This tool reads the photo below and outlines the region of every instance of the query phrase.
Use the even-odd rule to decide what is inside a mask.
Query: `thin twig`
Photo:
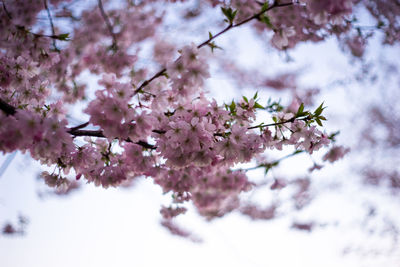
[[[6,2],[2,1],[3,8],[9,20],[12,20],[12,16],[11,15],[7,9],[5,5],[5,3]]]
[[[102,16],[106,24],[108,30],[113,40],[112,48],[113,48],[116,50],[118,50],[117,39],[115,34],[113,31],[113,26],[112,26],[110,21],[106,13],[105,12],[103,5],[102,0],[98,0],[98,6],[100,10]]]
[[[250,130],[251,129],[262,128],[272,126],[276,126],[288,123],[292,123],[293,122],[297,119],[296,117],[292,117],[291,119],[283,121],[267,124],[258,125],[246,128]],[[297,120],[304,120],[304,118],[300,119]]]
[[[135,90],[133,95],[135,95],[140,92],[143,88],[149,84],[154,80],[159,77],[165,74],[166,72],[166,68],[164,68],[158,72],[151,77],[150,79],[146,80]]]
[[[67,132],[75,137],[82,136],[95,137],[102,138],[106,138],[102,130],[85,130],[75,129],[76,127],[72,128],[70,128]],[[157,147],[144,141],[140,141],[134,143],[148,149],[156,149]],[[132,143],[134,142],[129,138],[123,141],[129,142]]]
[[[47,0],[43,0],[45,8],[47,12],[47,14],[50,24],[52,32],[52,36],[56,36],[53,20],[51,15],[50,10],[47,3]],[[59,50],[56,45],[56,38],[52,38],[52,42],[55,50],[58,51],[59,51]]]
[[[257,166],[244,169],[239,169],[245,171],[249,171],[254,170],[260,168],[269,168],[269,169],[273,167],[278,165],[282,160],[289,158],[301,153],[305,152],[305,150],[295,150],[293,153],[289,154],[278,159],[274,161],[269,163],[265,163],[258,165]]]
[[[75,131],[80,129],[83,128],[84,128],[89,125],[89,122],[84,122],[86,123],[83,123],[77,126],[70,128],[71,131]]]

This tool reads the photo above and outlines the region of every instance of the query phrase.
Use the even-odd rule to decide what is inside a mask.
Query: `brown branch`
[[[3,8],[9,20],[12,20],[12,16],[11,15],[7,9],[5,5],[5,3],[6,2],[2,1]]]
[[[80,129],[83,128],[84,128],[89,125],[89,122],[84,122],[86,123],[83,123],[77,126],[70,128],[71,131],[75,131]]]
[[[16,111],[15,107],[14,107],[7,103],[2,99],[0,97],[0,109],[7,115],[15,115]]]
[[[292,117],[291,119],[283,121],[267,124],[258,125],[246,128],[248,129],[265,128],[263,127],[275,126],[282,125],[287,123],[291,123],[295,121],[297,118],[296,117]],[[303,118],[301,119],[297,119],[299,120],[304,120],[308,118]]]
[[[269,7],[265,10],[263,10],[257,13],[252,16],[247,18],[242,21],[235,24],[230,24],[224,29],[211,37],[197,46],[197,48],[200,48],[204,46],[209,44],[212,41],[221,35],[225,33],[234,28],[239,27],[255,19],[259,19],[261,15],[269,11],[274,8],[283,7],[293,5],[293,2],[279,4],[276,0],[274,4]],[[166,74],[166,68],[163,68],[158,72],[151,77],[150,79],[146,80],[135,90],[133,95],[136,95],[138,93],[146,86],[154,80],[159,77]]]
[[[67,132],[75,137],[82,136],[95,137],[102,138],[106,138],[102,130],[85,130],[75,129],[79,126],[72,128],[70,128]],[[139,141],[134,143],[148,149],[156,149],[157,147],[144,141]],[[124,141],[132,143],[133,141],[129,138],[125,140]]]
[[[38,38],[49,38],[53,39],[53,43],[56,41],[54,40],[66,41],[70,40],[68,39],[60,36],[63,36],[61,35],[52,35],[40,34],[32,32],[29,31],[24,28],[21,28],[21,30],[23,30],[28,33],[29,33]]]
[[[98,6],[100,10],[102,16],[106,24],[108,30],[113,40],[112,48],[113,48],[118,51],[117,40],[115,33],[113,31],[113,26],[112,26],[110,21],[109,18],[105,12],[103,5],[102,0],[98,0]]]
[[[133,95],[135,95],[140,92],[143,88],[149,84],[154,80],[159,77],[165,74],[166,74],[166,68],[164,68],[158,72],[151,77],[150,79],[146,80],[135,90]]]

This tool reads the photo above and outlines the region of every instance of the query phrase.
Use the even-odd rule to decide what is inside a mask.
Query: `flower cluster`
[[[68,122],[65,119],[60,121],[57,116],[50,113],[45,116],[26,110],[20,110],[13,116],[8,116],[0,112],[0,150],[6,152],[10,152],[18,149],[24,151],[29,151],[31,155],[34,159],[38,160],[43,164],[50,165],[59,163],[65,161],[69,161],[72,153],[75,149],[71,135],[67,133],[66,123]]]
[[[182,47],[181,53],[181,57],[177,60],[167,66],[167,72],[172,82],[171,85],[173,94],[178,96],[182,101],[186,101],[190,100],[195,93],[199,91],[202,87],[204,83],[204,79],[209,77],[208,66],[206,59],[207,58],[203,50],[198,49],[195,44],[191,44],[193,45]]]
[[[154,118],[145,112],[138,113],[134,107],[134,106],[129,103],[132,95],[130,85],[117,82],[116,83],[114,75],[105,75],[99,83],[106,86],[106,89],[96,91],[96,98],[91,102],[89,104],[85,112],[90,115],[90,122],[94,125],[100,126],[103,130],[106,137],[113,139],[117,137],[124,140],[129,138],[132,141],[138,141],[143,137],[148,136],[151,132]]]

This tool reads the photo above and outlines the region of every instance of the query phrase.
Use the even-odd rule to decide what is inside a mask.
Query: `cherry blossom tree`
[[[349,153],[349,148],[336,143],[337,131],[329,132],[324,127],[326,105],[312,101],[315,90],[303,89],[298,85],[295,73],[282,73],[269,77],[260,71],[247,72],[236,62],[221,52],[225,47],[218,44],[221,36],[235,33],[239,28],[248,27],[256,32],[262,41],[277,53],[287,53],[304,43],[319,43],[334,38],[344,53],[356,61],[362,62],[370,39],[377,30],[384,34],[380,45],[391,46],[398,44],[400,28],[399,20],[400,6],[399,1],[319,0],[274,1],[234,0],[188,1],[186,11],[179,19],[185,23],[191,23],[195,18],[213,15],[208,26],[199,33],[200,40],[183,40],[162,34],[169,22],[168,15],[178,1],[120,1],[32,0],[2,0],[0,10],[0,149],[3,153],[26,152],[35,160],[52,169],[44,169],[41,176],[46,184],[60,194],[73,190],[82,181],[104,187],[128,186],[140,178],[150,179],[166,193],[171,195],[171,205],[161,207],[162,224],[176,235],[191,236],[174,224],[173,218],[186,212],[188,203],[192,204],[202,216],[209,220],[236,210],[255,219],[274,219],[277,204],[264,208],[242,201],[240,195],[263,185],[249,180],[248,172],[255,169],[264,169],[266,173],[288,157],[323,150],[319,161],[331,164]],[[222,104],[212,97],[212,92],[225,89],[211,87],[206,81],[215,74],[215,65],[232,78],[238,87],[254,87],[253,93]],[[310,181],[304,177],[289,181],[274,178],[270,190],[279,190],[290,185],[298,189],[293,196],[298,209],[309,201],[307,193]],[[261,88],[292,91],[292,100],[286,106],[277,101],[261,98],[257,92]],[[358,22],[359,13],[369,15],[374,24],[368,28]],[[273,151],[292,151],[280,158],[271,161],[267,155]],[[376,119],[385,125],[394,123],[381,113],[373,112]],[[311,230],[311,224],[293,223],[294,229]],[[81,116],[88,121],[74,123],[72,116]],[[322,164],[314,163],[310,171],[322,168]],[[375,173],[369,171],[367,177],[376,177]],[[90,86],[92,80],[97,80],[96,87]]]

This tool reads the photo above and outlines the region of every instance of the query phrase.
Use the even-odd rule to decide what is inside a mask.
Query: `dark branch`
[[[12,106],[7,103],[0,98],[0,109],[7,115],[15,115],[16,111],[16,109]]]
[[[48,16],[52,32],[52,36],[56,36],[55,30],[52,17],[50,11],[49,6],[48,8],[47,0],[43,0],[45,8],[47,12],[47,16]],[[59,50],[56,45],[56,38],[52,38],[53,45],[55,50],[58,51],[59,51]]]
[[[83,128],[84,128],[89,125],[89,122],[84,122],[86,123],[83,123],[77,126],[70,128],[71,131],[75,131],[80,129]]]
[[[265,168],[269,169],[276,166],[282,161],[286,159],[294,156],[301,153],[306,152],[305,150],[295,150],[295,151],[274,161],[267,163],[263,163],[254,167],[252,167],[244,169],[240,169],[240,170],[249,171],[254,170],[260,168]]]
[[[3,8],[9,20],[12,20],[12,16],[11,15],[7,9],[5,5],[5,3],[6,2],[2,1]]]
[[[135,95],[140,92],[143,88],[149,84],[155,79],[165,74],[166,74],[166,68],[164,68],[158,72],[151,77],[150,79],[146,80],[134,91],[134,95]]]
[[[70,128],[67,132],[72,135],[76,137],[79,136],[85,136],[102,138],[106,138],[104,135],[102,130],[84,130],[76,129],[76,127],[72,128]],[[144,141],[139,141],[134,143],[148,149],[156,149],[156,146],[150,144]],[[129,138],[124,141],[132,143],[133,141]]]

